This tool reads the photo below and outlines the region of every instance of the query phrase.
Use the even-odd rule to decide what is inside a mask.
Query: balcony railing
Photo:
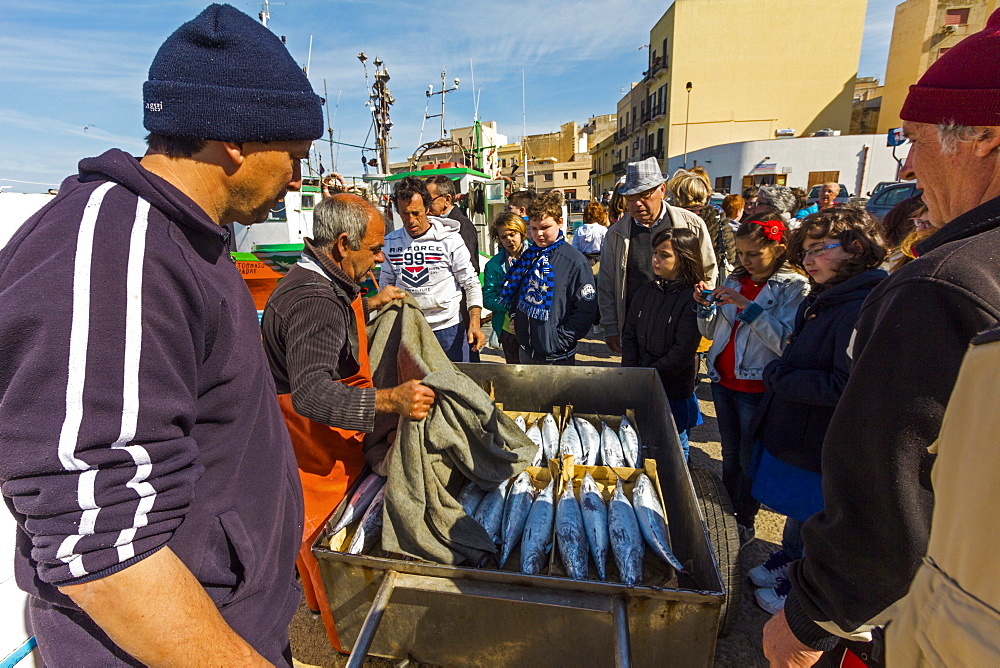
[[[653,157],[659,160],[663,160],[663,154],[664,152],[662,146],[654,150],[645,152],[641,155],[641,159],[646,159],[650,157]]]
[[[617,162],[612,167],[612,172],[617,176],[624,175],[626,170],[625,167],[625,162]]]
[[[652,111],[652,118],[654,119],[665,114],[666,112],[666,105],[665,101],[661,101],[658,105],[655,105]]]

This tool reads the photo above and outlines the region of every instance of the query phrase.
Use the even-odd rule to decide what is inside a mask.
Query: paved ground
[[[753,588],[748,581],[744,589],[741,610],[734,630],[731,635],[718,641],[715,666],[728,668],[768,666],[760,649],[762,628],[770,616],[758,607],[753,599]],[[336,653],[330,646],[318,616],[313,616],[303,604],[291,625],[290,630],[295,665],[304,668],[312,666],[333,667],[346,665],[346,656]],[[721,478],[721,454],[719,435],[707,380],[702,375],[697,392],[705,418],[705,424],[693,430],[691,441],[691,467],[711,469]],[[741,553],[744,571],[762,562],[779,545],[784,518],[766,510],[762,510],[756,522],[757,539]],[[600,339],[588,339],[581,342],[578,364],[598,366],[618,366],[619,358],[611,353]],[[500,351],[487,349],[481,361],[504,363]],[[367,660],[365,666],[395,666],[393,662],[380,659]]]

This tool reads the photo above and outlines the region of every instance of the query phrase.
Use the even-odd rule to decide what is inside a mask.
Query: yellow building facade
[[[675,0],[650,30],[648,69],[640,82],[621,98],[618,108],[619,173],[624,173],[624,164],[648,156],[656,156],[664,166],[668,158],[714,145],[787,136],[808,136],[826,128],[848,133],[867,4],[867,0]]]
[[[878,126],[878,132],[885,132],[902,124],[899,114],[909,89],[940,56],[967,36],[981,30],[989,17],[1000,3],[996,0],[907,0],[896,7]]]

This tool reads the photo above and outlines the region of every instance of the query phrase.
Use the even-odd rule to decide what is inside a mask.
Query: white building
[[[897,181],[897,162],[884,134],[775,139],[740,142],[705,148],[687,153],[687,167],[702,166],[707,170],[717,192],[738,193],[748,185],[778,184],[807,189],[816,184],[831,181],[843,183],[852,196],[865,196],[879,181]],[[669,158],[667,175],[684,166],[683,155]],[[896,155],[902,162],[908,151],[908,146],[896,147]]]

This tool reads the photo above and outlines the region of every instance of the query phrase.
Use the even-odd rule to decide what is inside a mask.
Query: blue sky
[[[622,90],[646,68],[646,51],[638,48],[647,41],[649,28],[670,4],[662,0],[563,0],[555,4],[530,0],[469,0],[429,11],[430,3],[411,0],[289,0],[271,7],[270,29],[285,37],[295,59],[305,66],[313,36],[310,79],[321,96],[325,77],[336,139],[353,145],[364,142],[370,125],[364,75],[356,54],[364,50],[371,62],[377,55],[387,63],[396,104],[393,108],[393,162],[405,159],[418,144],[428,84],[440,84],[441,69],[463,81],[459,91],[448,95],[447,127],[471,125],[474,113],[473,70],[481,119],[498,121],[501,131],[514,141],[522,132],[521,73],[525,70],[528,134],[557,130],[560,124],[614,111]],[[143,149],[141,90],[152,57],[167,35],[206,6],[206,0],[0,0],[0,185],[10,185],[14,191],[39,192],[75,171],[78,160],[116,146],[140,155]],[[895,4],[894,0],[870,0],[858,75],[883,78]],[[334,150],[338,170],[345,174],[361,174],[360,151],[343,146]],[[439,119],[428,120],[422,140],[437,138]],[[260,2],[235,2],[235,6],[253,16],[260,10]],[[323,144],[323,164],[330,170],[330,150]],[[15,183],[13,179],[46,185]]]

